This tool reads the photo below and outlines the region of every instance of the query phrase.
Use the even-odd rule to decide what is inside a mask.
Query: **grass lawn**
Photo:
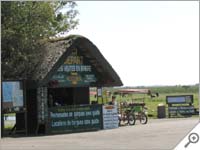
[[[14,120],[4,120],[4,124],[5,132],[7,132],[12,129],[15,124],[16,121]],[[14,117],[17,115],[14,113],[7,113],[9,114],[4,114],[4,117]]]
[[[163,104],[165,105],[166,109],[166,114],[168,114],[167,111],[167,107],[168,105],[166,103],[166,96],[179,95],[193,95],[194,97],[194,102],[193,104],[195,108],[198,108],[199,107],[198,94],[199,93],[183,93],[185,94],[181,93],[173,93],[171,94],[160,94],[159,97],[156,97],[152,99],[150,98],[146,98],[145,101],[146,105],[148,108],[148,113],[151,114],[152,114],[153,118],[157,118],[157,108],[158,104],[162,103]]]

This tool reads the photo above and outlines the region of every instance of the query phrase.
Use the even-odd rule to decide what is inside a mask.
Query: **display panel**
[[[23,90],[23,86],[21,81],[3,81],[2,84],[2,90],[3,106],[3,110],[6,111],[19,111],[21,106],[22,108],[24,105]]]

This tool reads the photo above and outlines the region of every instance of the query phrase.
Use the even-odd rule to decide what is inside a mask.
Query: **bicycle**
[[[135,122],[134,120],[132,124],[130,123],[128,124],[133,125],[134,125],[137,119],[138,120],[139,120],[141,124],[146,124],[148,122],[148,118],[146,114],[146,112],[147,108],[145,106],[144,108],[144,103],[132,103],[134,104],[130,104],[131,108],[131,109],[130,113],[134,116]]]
[[[121,114],[119,116],[119,126],[125,125],[129,125],[127,124],[131,125],[135,124],[136,119],[135,118],[135,117],[131,112],[130,110],[127,110],[125,111]]]

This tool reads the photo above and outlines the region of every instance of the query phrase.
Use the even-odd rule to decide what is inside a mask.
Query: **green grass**
[[[11,130],[13,127],[15,123],[15,121],[11,120],[4,120],[4,126],[5,130]],[[14,113],[7,113],[9,114],[5,114],[3,115],[8,117],[11,116],[12,117],[17,115]]]
[[[157,110],[158,104],[162,104],[161,103],[165,105],[166,111],[166,118],[167,116],[167,111],[166,96],[179,95],[193,95],[194,97],[194,102],[193,104],[195,108],[198,108],[199,106],[198,96],[198,92],[192,93],[186,92],[188,93],[179,92],[181,93],[175,92],[177,93],[159,93],[159,97],[151,98],[150,96],[143,94],[134,94],[130,96],[129,94],[129,96],[121,97],[118,95],[116,96],[116,100],[119,102],[117,103],[125,101],[130,102],[131,102],[133,98],[133,102],[142,102],[142,100],[134,100],[138,98],[140,98],[138,99],[144,98],[144,103],[145,101],[146,106],[148,109],[148,114],[153,118],[157,118]],[[91,100],[96,100],[96,98],[95,97],[91,97]],[[111,97],[109,97],[108,100],[111,100]]]
[[[174,95],[193,95],[194,97],[194,102],[193,104],[195,108],[198,108],[199,106],[198,97],[198,93],[183,93],[185,94],[181,93],[169,93],[167,94],[160,94],[160,96],[152,99],[151,98],[147,98],[145,101],[146,105],[148,108],[148,113],[153,115],[153,118],[156,118],[157,116],[157,108],[158,104],[162,103],[163,104],[165,105],[166,111],[167,112],[166,96],[171,95],[169,96]]]
[[[7,113],[9,114],[4,114],[4,116],[15,116],[17,114],[13,113]]]
[[[4,129],[7,130],[11,130],[14,126],[13,122],[12,124],[7,124],[9,123],[5,124]]]

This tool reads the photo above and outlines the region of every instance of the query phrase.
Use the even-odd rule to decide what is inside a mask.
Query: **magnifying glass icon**
[[[188,136],[188,140],[189,140],[185,145],[184,147],[187,148],[190,143],[194,143],[193,144],[198,142],[199,140],[199,135],[196,133],[192,133]]]

